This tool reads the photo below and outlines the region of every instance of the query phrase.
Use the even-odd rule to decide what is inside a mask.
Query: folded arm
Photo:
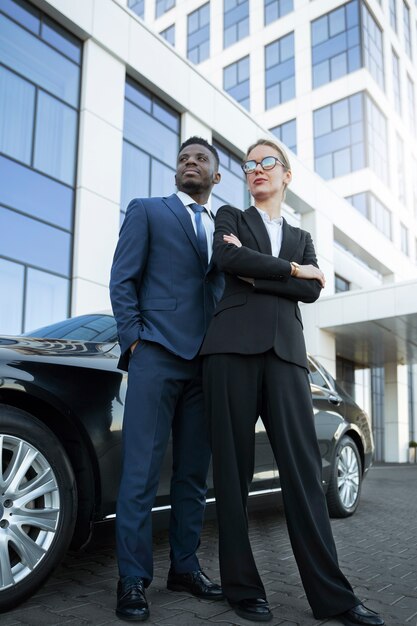
[[[247,276],[252,278],[269,279],[276,281],[287,281],[291,273],[291,266],[289,261],[274,257],[269,254],[264,254],[244,246],[239,247],[230,243],[225,243],[223,236],[238,233],[238,226],[236,210],[227,206],[220,208],[216,216],[216,224],[213,247],[213,260],[221,271],[239,276]]]
[[[292,277],[286,282],[259,279],[255,279],[253,285],[254,291],[273,294],[293,300],[308,303],[316,301],[320,295],[324,282],[324,278],[304,278],[302,274],[315,274],[314,269],[318,268],[314,247],[310,234],[307,232],[303,258],[300,264],[300,276]],[[309,271],[305,268],[310,267]]]
[[[215,259],[222,270],[236,275],[243,280],[251,283],[256,292],[273,294],[296,301],[313,302],[318,299],[324,284],[324,276],[319,269],[313,243],[310,234],[306,232],[305,246],[298,276],[291,276],[292,267],[289,261],[260,253],[247,247],[243,246],[235,234],[238,230],[237,216],[234,210],[224,206],[218,213],[216,219],[215,248],[216,254]],[[277,270],[281,272],[277,275],[272,273]]]

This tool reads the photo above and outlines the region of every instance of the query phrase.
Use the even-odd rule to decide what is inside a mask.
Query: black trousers
[[[279,470],[285,512],[290,539],[305,591],[314,615],[318,619],[328,617],[345,611],[360,603],[349,583],[340,570],[321,480],[321,458],[315,431],[311,395],[307,371],[303,368],[281,360],[272,350],[266,353],[253,355],[219,354],[204,357],[203,381],[211,432],[214,484],[216,496],[219,528],[219,554],[222,587],[228,600],[234,602],[247,598],[265,598],[265,591],[255,563],[248,535],[247,499],[254,468],[255,423],[261,414]]]

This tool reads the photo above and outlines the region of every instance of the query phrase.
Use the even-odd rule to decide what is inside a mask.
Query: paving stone
[[[338,552],[340,565],[359,598],[367,605],[383,615],[388,626],[417,626],[417,465],[381,465],[371,469],[363,487],[361,504],[355,515],[346,519],[331,520]],[[98,526],[92,543],[82,553],[69,553],[55,573],[37,594],[15,610],[0,616],[0,626],[53,626],[62,624],[104,626],[122,626],[114,614],[116,585],[118,574],[114,546],[114,525]],[[269,626],[341,626],[337,619],[315,620],[306,599],[290,544],[282,507],[274,503],[269,508],[250,515],[250,535],[254,553],[274,616]],[[175,593],[165,589],[169,565],[169,549],[167,532],[163,530],[154,533],[154,560],[155,578],[147,593],[151,614],[148,626],[249,626],[251,622],[238,617],[225,601],[211,602],[197,599],[185,593]],[[219,581],[218,550],[218,536],[216,522],[211,520],[204,525],[199,556],[203,569],[214,579]]]

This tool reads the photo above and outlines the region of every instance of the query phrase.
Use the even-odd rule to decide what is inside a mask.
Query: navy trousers
[[[140,341],[131,357],[123,425],[123,458],[122,475],[117,502],[116,535],[117,553],[120,576],[139,576],[143,578],[146,586],[150,584],[153,574],[151,509],[154,503],[159,481],[161,467],[172,430],[173,462],[171,485],[171,515],[170,524],[171,568],[179,574],[194,571],[200,568],[196,554],[199,545],[205,505],[206,481],[210,457],[210,449],[207,421],[204,414],[201,373],[201,361],[199,357],[189,361],[172,354],[158,344]]]

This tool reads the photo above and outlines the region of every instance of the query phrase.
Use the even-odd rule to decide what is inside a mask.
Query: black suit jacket
[[[255,354],[265,352],[272,348],[280,358],[306,368],[307,363],[301,313],[297,301],[314,302],[320,296],[321,288],[319,281],[291,277],[290,261],[318,266],[312,239],[308,232],[291,226],[284,219],[282,245],[278,259],[272,255],[269,236],[262,218],[254,206],[243,212],[231,206],[222,206],[217,213],[213,252],[213,261],[221,271],[225,272],[226,284],[223,296],[216,309],[201,350],[202,355],[222,353]],[[224,242],[223,235],[234,233],[243,244],[240,248]],[[255,279],[254,286],[238,278],[238,275]]]

